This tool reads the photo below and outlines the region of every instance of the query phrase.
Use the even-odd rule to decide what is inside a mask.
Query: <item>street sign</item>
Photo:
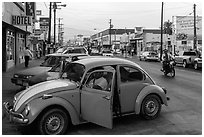
[[[42,18],[40,18],[40,26],[49,26],[49,18],[45,17],[47,18],[44,17]]]
[[[40,10],[36,10],[36,14],[37,16],[41,16],[42,15],[42,11]]]

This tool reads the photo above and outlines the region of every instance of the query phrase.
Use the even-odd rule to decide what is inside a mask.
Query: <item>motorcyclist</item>
[[[161,71],[167,70],[169,66],[170,65],[168,65],[173,58],[171,54],[169,53],[167,49],[166,50],[165,48],[164,53],[162,60],[162,67]]]

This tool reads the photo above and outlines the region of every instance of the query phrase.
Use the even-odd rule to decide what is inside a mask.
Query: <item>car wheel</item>
[[[194,69],[197,70],[198,68],[198,63],[196,61],[194,64]]]
[[[156,95],[149,95],[147,96],[146,96],[142,102],[141,111],[140,113],[142,117],[148,120],[155,119],[157,117],[158,117],[159,114],[161,110],[161,102],[158,96]]]
[[[187,67],[187,63],[185,59],[183,62],[183,67],[186,68]]]
[[[70,122],[69,117],[66,112],[60,109],[56,108],[54,109],[50,109],[41,115],[38,125],[40,133],[42,134],[53,135],[64,134],[66,131]]]

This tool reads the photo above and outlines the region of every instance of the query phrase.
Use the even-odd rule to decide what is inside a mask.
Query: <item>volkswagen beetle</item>
[[[4,102],[4,107],[9,116],[11,121],[24,125],[28,125],[36,121],[38,129],[41,134],[65,134],[68,130],[70,124],[75,125],[81,124],[85,122],[91,122],[110,129],[113,127],[113,117],[121,116],[134,113],[139,114],[146,119],[155,119],[160,113],[162,105],[167,105],[167,92],[165,89],[158,86],[148,73],[135,63],[125,59],[106,57],[102,57],[100,58],[96,58],[79,60],[71,63],[64,70],[61,75],[60,79],[43,82],[32,86],[16,94],[12,103]],[[98,73],[103,79],[103,89],[100,84],[96,85],[96,77],[99,77]]]

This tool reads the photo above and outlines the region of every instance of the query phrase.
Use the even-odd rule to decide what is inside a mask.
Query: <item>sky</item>
[[[118,1],[110,0],[109,1],[105,0],[101,1],[101,0],[90,1],[86,0],[74,0],[76,1],[71,0],[67,1],[61,1],[61,4],[66,4],[66,7],[59,7],[62,9],[58,9],[56,13],[56,18],[63,18],[62,21],[65,27],[76,29],[99,32],[104,30],[108,28],[110,19],[115,29],[121,28],[133,28],[137,27],[152,28],[159,28],[161,23],[161,9],[162,1],[145,2],[145,0],[141,1],[123,0]],[[180,15],[182,16],[193,15],[193,4],[196,4],[196,15],[202,16],[202,1],[185,1],[181,2],[177,0],[177,2],[164,1],[164,21],[168,20],[172,21],[172,16],[176,16]],[[49,1],[45,2],[37,2],[37,9],[41,10],[44,17],[49,17]]]

